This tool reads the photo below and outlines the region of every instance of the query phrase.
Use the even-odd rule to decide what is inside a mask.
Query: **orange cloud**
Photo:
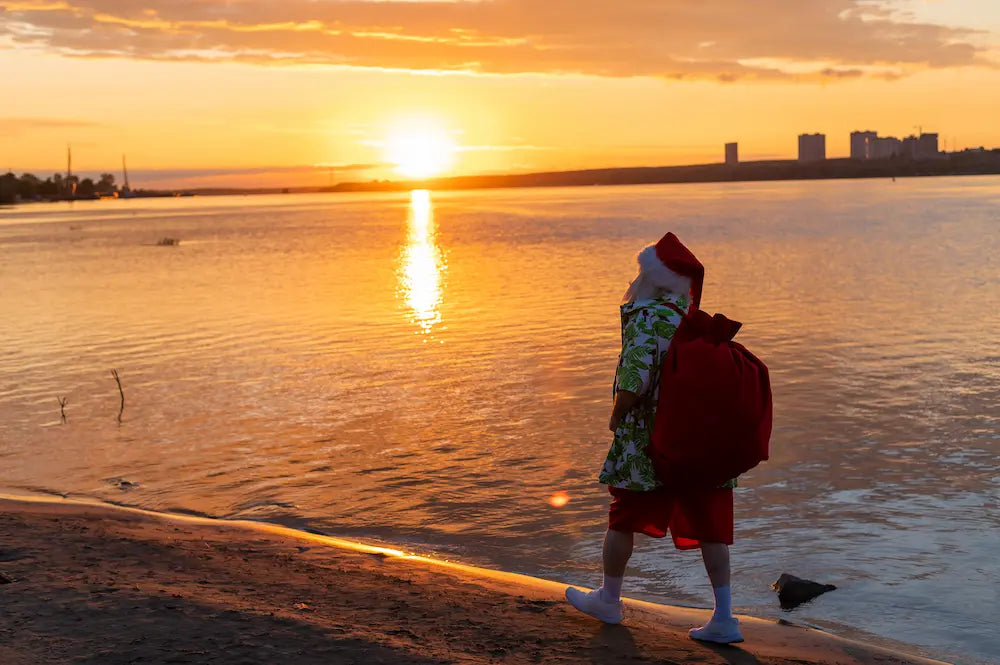
[[[707,0],[697,3],[686,0],[483,0],[430,1],[414,0],[315,2],[311,0],[204,2],[169,0],[17,0],[0,3],[0,36],[16,44],[29,45],[68,55],[176,60],[237,61],[264,64],[313,64],[408,70],[463,71],[498,74],[573,73],[611,77],[639,76],[730,81],[746,79],[847,79],[865,76],[896,78],[919,69],[991,64],[984,52],[981,32],[925,23],[872,2],[856,0]]]
[[[64,118],[40,118],[0,117],[0,136],[12,137],[22,135],[30,132],[58,130],[70,130],[90,128],[90,129],[104,127],[100,123]]]

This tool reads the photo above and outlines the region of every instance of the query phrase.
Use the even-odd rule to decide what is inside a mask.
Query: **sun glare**
[[[567,505],[571,499],[566,491],[558,491],[549,498],[548,503],[555,508],[561,508]]]
[[[418,179],[430,178],[443,174],[452,166],[455,157],[456,145],[447,131],[432,123],[411,122],[399,126],[390,133],[385,143],[385,159],[394,165],[396,171],[407,178]]]

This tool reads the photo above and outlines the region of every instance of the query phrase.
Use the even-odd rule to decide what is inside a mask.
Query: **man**
[[[707,625],[690,630],[693,639],[722,643],[743,642],[737,618],[732,616],[729,547],[733,542],[733,491],[735,478],[719,488],[681,490],[661,485],[647,451],[654,426],[663,360],[684,312],[699,306],[704,276],[703,265],[671,232],[654,245],[644,248],[638,255],[639,273],[626,292],[621,306],[622,346],[614,387],[614,404],[609,426],[615,437],[599,478],[612,495],[608,526],[603,545],[603,585],[588,594],[571,587],[566,590],[567,599],[580,610],[607,623],[620,623],[624,616],[620,596],[627,563],[632,553],[635,532],[662,539],[669,531],[677,550],[700,549],[715,598],[715,611]]]

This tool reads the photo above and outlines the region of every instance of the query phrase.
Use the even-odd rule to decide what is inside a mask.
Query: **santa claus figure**
[[[649,453],[650,439],[655,424],[663,360],[685,312],[700,304],[705,268],[672,232],[667,234],[657,243],[642,250],[638,255],[639,272],[624,295],[621,311],[622,348],[615,377],[613,406],[609,427],[615,437],[598,478],[611,492],[608,527],[603,544],[603,585],[589,594],[571,587],[565,594],[574,607],[606,623],[619,624],[623,619],[621,596],[624,576],[636,533],[660,539],[669,533],[677,550],[699,549],[715,595],[715,611],[707,625],[690,630],[691,638],[720,643],[742,642],[738,621],[731,613],[729,545],[733,544],[733,479],[719,487],[672,487],[661,484]]]

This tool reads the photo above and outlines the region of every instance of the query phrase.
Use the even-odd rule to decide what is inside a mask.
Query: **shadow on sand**
[[[648,638],[641,629],[630,628],[624,625],[603,625],[592,635],[587,646],[590,653],[589,661],[594,665],[608,665],[612,663],[658,663],[666,665],[699,662],[725,663],[729,665],[765,665],[755,656],[736,645],[719,645],[694,641],[690,643],[691,657],[678,661],[666,659],[656,653],[656,649],[640,647],[636,640],[636,635]],[[714,653],[717,657],[709,655]],[[699,652],[703,657],[698,656]]]
[[[330,625],[323,626],[295,619],[226,608],[166,594],[151,594],[118,588],[105,588],[83,593],[63,589],[39,612],[18,616],[17,631],[33,635],[30,645],[21,640],[16,653],[5,652],[0,646],[0,660],[6,665],[66,662],[97,665],[123,665],[135,663],[219,663],[247,665],[262,663],[330,664],[335,663],[378,663],[386,665],[430,665],[441,660],[420,657],[411,649],[395,649],[389,646],[351,637],[345,627]],[[0,618],[8,613],[0,609]]]

